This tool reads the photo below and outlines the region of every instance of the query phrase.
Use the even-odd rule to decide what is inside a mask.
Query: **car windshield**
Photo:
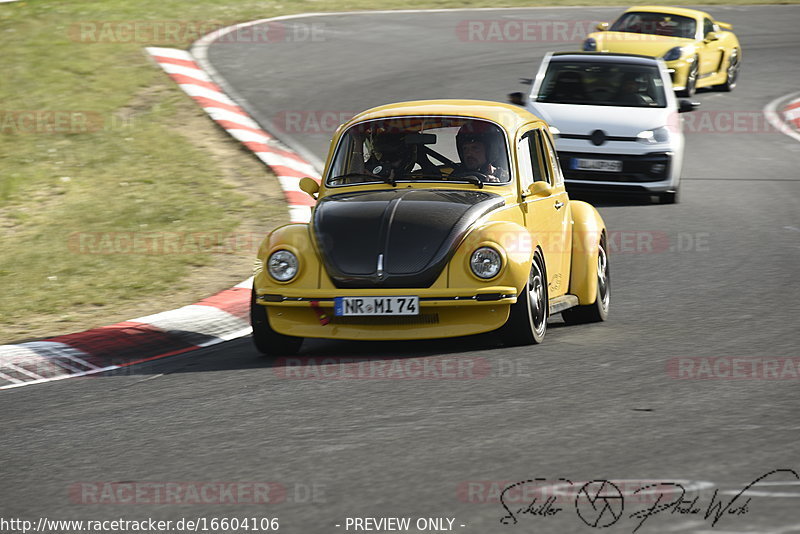
[[[696,21],[689,17],[662,13],[642,12],[629,12],[624,14],[611,26],[610,31],[657,35],[680,38],[695,39]]]
[[[656,65],[625,64],[602,62],[551,61],[549,65],[537,97],[537,102],[567,104],[607,106],[666,108],[666,97],[664,85],[659,71]]]
[[[427,116],[407,116],[361,122],[349,128],[341,137],[326,179],[327,186],[335,186],[383,182],[393,185],[400,181],[473,183],[478,186],[507,183],[510,179],[507,143],[502,128],[486,120],[457,117]]]

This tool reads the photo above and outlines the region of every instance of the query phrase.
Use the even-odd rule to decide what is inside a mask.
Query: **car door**
[[[698,51],[700,60],[699,69],[699,73],[700,77],[706,77],[718,71],[721,63],[724,50],[719,39],[709,40],[710,34],[714,34],[718,33],[718,29],[711,19],[704,17],[703,20],[702,39]]]
[[[567,224],[569,208],[568,201],[556,155],[548,136],[542,128],[534,127],[523,133],[518,142],[517,151],[519,166],[521,205],[527,230],[540,242],[545,261],[550,299],[565,294],[568,288],[570,247],[571,243],[567,237],[569,228]],[[530,186],[537,181],[545,182],[551,187],[552,193],[546,196],[530,194]]]

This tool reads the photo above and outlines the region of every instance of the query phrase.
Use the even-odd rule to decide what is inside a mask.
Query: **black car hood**
[[[313,226],[326,270],[336,286],[340,288],[397,288],[428,287],[432,285],[475,220],[492,210],[504,205],[504,198],[489,192],[415,189],[396,189],[341,194],[326,197],[318,203],[314,213]]]

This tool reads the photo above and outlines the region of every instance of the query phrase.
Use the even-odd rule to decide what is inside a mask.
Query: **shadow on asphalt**
[[[319,365],[321,358],[341,358],[372,361],[429,358],[454,354],[463,355],[474,352],[492,351],[496,349],[521,350],[536,350],[536,346],[526,347],[513,347],[505,345],[495,332],[469,336],[441,339],[405,341],[348,341],[317,339],[306,339],[299,353],[291,358],[291,366]],[[253,345],[251,337],[247,336],[207,348],[114,370],[96,376],[147,375],[227,371],[251,369],[278,368],[286,366],[286,358],[270,358],[260,355]],[[558,318],[549,320],[548,329],[559,330],[567,325]]]

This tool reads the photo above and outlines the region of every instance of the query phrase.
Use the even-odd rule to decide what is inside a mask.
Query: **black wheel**
[[[674,191],[669,191],[661,193],[658,196],[660,204],[675,204],[679,202],[679,189],[676,188]]]
[[[595,302],[589,305],[575,307],[562,312],[562,317],[567,324],[579,324],[606,321],[608,314],[610,299],[610,276],[609,265],[606,247],[606,239],[604,234],[598,246],[597,275],[597,294]]]
[[[728,66],[726,70],[726,81],[722,84],[715,86],[715,89],[726,92],[732,91],[736,86],[740,66],[739,53],[738,49],[734,49],[731,54],[728,61]]]
[[[534,256],[529,279],[522,292],[518,297],[517,302],[511,306],[509,318],[501,331],[505,342],[511,346],[537,344],[542,343],[546,333],[549,308],[549,303],[547,291],[547,281],[545,273],[544,262],[538,251]]]
[[[251,295],[250,311],[251,325],[253,329],[252,338],[256,349],[263,354],[270,357],[287,356],[297,354],[303,342],[303,338],[283,335],[276,332],[272,329],[269,323],[266,308],[262,305],[256,303],[256,293],[253,289]]]
[[[689,69],[687,76],[686,82],[685,89],[677,92],[677,95],[681,97],[689,97],[693,96],[696,90],[696,87],[699,70],[699,61],[697,57],[695,57],[693,62]]]

